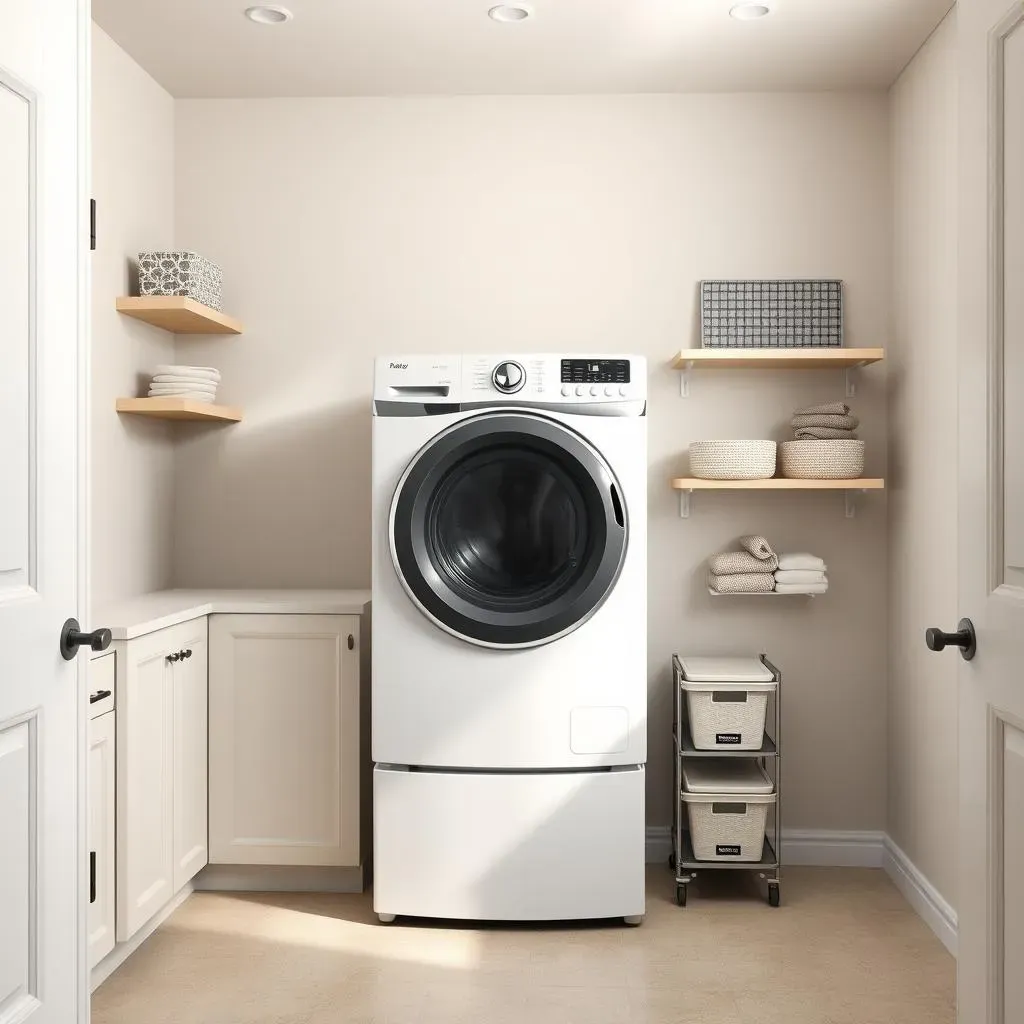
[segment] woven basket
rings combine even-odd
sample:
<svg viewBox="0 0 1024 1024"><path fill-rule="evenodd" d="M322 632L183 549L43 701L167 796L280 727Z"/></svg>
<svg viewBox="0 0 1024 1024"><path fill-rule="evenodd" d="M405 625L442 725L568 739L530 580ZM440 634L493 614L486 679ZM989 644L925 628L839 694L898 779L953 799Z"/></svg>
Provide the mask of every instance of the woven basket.
<svg viewBox="0 0 1024 1024"><path fill-rule="evenodd" d="M864 440L794 440L779 443L779 456L780 472L783 477L799 479L849 479L861 476L864 468Z"/></svg>
<svg viewBox="0 0 1024 1024"><path fill-rule="evenodd" d="M694 477L706 479L766 479L775 476L777 445L773 440L715 440L691 442L689 447L690 471Z"/></svg>

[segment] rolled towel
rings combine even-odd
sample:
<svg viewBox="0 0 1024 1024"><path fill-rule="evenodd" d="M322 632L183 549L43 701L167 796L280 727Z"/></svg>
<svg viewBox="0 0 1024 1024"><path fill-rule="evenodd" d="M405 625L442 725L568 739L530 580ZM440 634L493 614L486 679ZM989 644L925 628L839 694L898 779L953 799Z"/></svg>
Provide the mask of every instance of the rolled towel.
<svg viewBox="0 0 1024 1024"><path fill-rule="evenodd" d="M854 415L844 415L828 414L806 415L797 414L792 417L791 424L795 429L810 427L821 427L854 430L859 426L860 420Z"/></svg>
<svg viewBox="0 0 1024 1024"><path fill-rule="evenodd" d="M794 415L848 415L851 411L850 407L845 403L841 402L827 402L806 407L795 411Z"/></svg>
<svg viewBox="0 0 1024 1024"><path fill-rule="evenodd" d="M774 588L777 593L784 594L823 594L827 592L828 588L828 581L821 583L808 583L804 584L790 583L777 583Z"/></svg>
<svg viewBox="0 0 1024 1024"><path fill-rule="evenodd" d="M803 570L826 571L827 567L824 560L809 553L800 552L782 554L778 555L780 570Z"/></svg>
<svg viewBox="0 0 1024 1024"><path fill-rule="evenodd" d="M822 440L832 439L839 440L854 440L859 438L854 430L824 427L800 427L795 430L795 437L799 440L817 439Z"/></svg>
<svg viewBox="0 0 1024 1024"><path fill-rule="evenodd" d="M828 582L824 570L809 570L803 569L781 570L774 572L775 583L798 584L807 584Z"/></svg>
<svg viewBox="0 0 1024 1024"><path fill-rule="evenodd" d="M749 552L757 558L764 561L776 558L775 553L768 542L765 537L758 535L747 535L740 538L738 542L742 548Z"/></svg>
<svg viewBox="0 0 1024 1024"><path fill-rule="evenodd" d="M778 560L774 553L767 559L762 559L744 550L745 551L725 552L712 556L708 562L708 568L713 575L727 575L745 573L761 573L773 570L778 567Z"/></svg>
<svg viewBox="0 0 1024 1024"><path fill-rule="evenodd" d="M707 586L713 591L720 594L745 593L770 593L775 587L775 581L771 572L754 572L718 576L712 573L707 575Z"/></svg>

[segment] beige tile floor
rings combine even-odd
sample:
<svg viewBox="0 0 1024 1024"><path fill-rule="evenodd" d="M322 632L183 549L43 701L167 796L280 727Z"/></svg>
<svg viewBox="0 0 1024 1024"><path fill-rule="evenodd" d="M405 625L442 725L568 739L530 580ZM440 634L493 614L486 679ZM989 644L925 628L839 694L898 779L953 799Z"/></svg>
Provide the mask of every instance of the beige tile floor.
<svg viewBox="0 0 1024 1024"><path fill-rule="evenodd" d="M954 962L880 871L796 868L786 870L782 908L772 910L758 895L750 875L707 876L685 910L676 907L668 869L649 868L648 915L643 927L633 929L614 922L549 926L453 926L435 922L376 923L369 895L199 893L187 901L93 997L93 1024L535 1024L951 1024L954 1020Z"/></svg>

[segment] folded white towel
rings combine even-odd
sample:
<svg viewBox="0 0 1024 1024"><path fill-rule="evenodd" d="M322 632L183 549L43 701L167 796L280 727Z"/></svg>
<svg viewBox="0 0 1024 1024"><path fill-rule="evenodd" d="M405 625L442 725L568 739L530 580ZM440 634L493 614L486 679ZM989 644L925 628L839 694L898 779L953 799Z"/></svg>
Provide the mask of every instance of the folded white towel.
<svg viewBox="0 0 1024 1024"><path fill-rule="evenodd" d="M823 594L827 592L828 588L828 582L821 583L776 583L774 590L778 593L783 594Z"/></svg>
<svg viewBox="0 0 1024 1024"><path fill-rule="evenodd" d="M795 570L802 569L824 571L828 568L823 559L808 553L802 552L798 553L784 553L779 555L779 570Z"/></svg>
<svg viewBox="0 0 1024 1024"><path fill-rule="evenodd" d="M808 583L816 583L827 582L825 571L815 570L805 570L801 569L793 570L780 570L774 572L774 577L777 583L797 584Z"/></svg>
<svg viewBox="0 0 1024 1024"><path fill-rule="evenodd" d="M156 392L150 391L148 397L159 398L182 398L212 404L215 400L215 396L207 393L201 392L179 391L181 392Z"/></svg>
<svg viewBox="0 0 1024 1024"><path fill-rule="evenodd" d="M154 371L159 375L172 375L199 376L219 381L221 375L218 369L211 367L165 364L159 364Z"/></svg>
<svg viewBox="0 0 1024 1024"><path fill-rule="evenodd" d="M204 387L216 387L219 382L215 379L203 376L176 375L166 374L157 374L152 377L153 383L187 383L200 385Z"/></svg>
<svg viewBox="0 0 1024 1024"><path fill-rule="evenodd" d="M150 386L151 389L159 391L175 391L188 390L201 391L213 394L217 391L219 385L186 381L178 382L161 382L153 381Z"/></svg>

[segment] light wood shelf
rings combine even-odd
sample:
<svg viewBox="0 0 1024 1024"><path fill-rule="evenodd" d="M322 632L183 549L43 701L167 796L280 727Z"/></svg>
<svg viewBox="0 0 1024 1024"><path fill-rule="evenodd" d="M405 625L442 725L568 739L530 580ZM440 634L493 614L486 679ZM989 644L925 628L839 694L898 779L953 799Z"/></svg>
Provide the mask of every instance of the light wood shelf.
<svg viewBox="0 0 1024 1024"><path fill-rule="evenodd" d="M884 479L877 478L829 479L800 479L775 477L767 479L743 480L718 480L698 478L675 478L670 482L673 489L686 491L705 490L878 490L884 489Z"/></svg>
<svg viewBox="0 0 1024 1024"><path fill-rule="evenodd" d="M118 413L142 415L161 419L220 422L237 422L243 419L242 410L236 407L216 405L185 398L170 397L166 398L119 398L116 402L116 409Z"/></svg>
<svg viewBox="0 0 1024 1024"><path fill-rule="evenodd" d="M180 334L236 335L243 333L243 325L234 318L185 296L142 296L138 297L119 297L116 301L116 311L173 333Z"/></svg>
<svg viewBox="0 0 1024 1024"><path fill-rule="evenodd" d="M682 370L702 368L711 369L845 369L869 365L884 360L884 349L876 348L742 349L695 348L681 350L671 363L673 369Z"/></svg>

